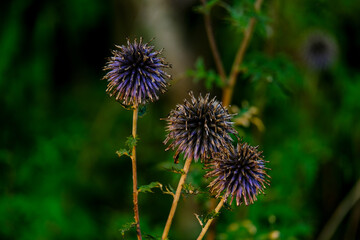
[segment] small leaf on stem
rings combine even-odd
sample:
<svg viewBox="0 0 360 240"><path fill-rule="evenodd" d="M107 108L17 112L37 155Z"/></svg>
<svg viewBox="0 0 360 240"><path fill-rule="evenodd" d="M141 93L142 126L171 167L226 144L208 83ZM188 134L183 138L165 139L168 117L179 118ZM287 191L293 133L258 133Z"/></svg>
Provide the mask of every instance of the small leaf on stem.
<svg viewBox="0 0 360 240"><path fill-rule="evenodd" d="M135 139L133 136L129 136L128 138L127 136L127 139L125 143L128 148L131 149L135 146L136 146L138 140L137 136Z"/></svg>
<svg viewBox="0 0 360 240"><path fill-rule="evenodd" d="M145 192L152 193L153 193L152 189L154 188L158 188L162 191L163 191L162 189L163 185L161 183L157 182L151 182L150 184L141 186L139 187L138 192L142 192L147 193Z"/></svg>
<svg viewBox="0 0 360 240"><path fill-rule="evenodd" d="M130 151L127 149L121 149L117 151L116 150L116 154L120 157L124 155L131 157L130 156Z"/></svg>
<svg viewBox="0 0 360 240"><path fill-rule="evenodd" d="M121 232L121 233L123 237L125 236L125 232L132 230L135 230L136 227L136 223L134 222L129 222L131 223L127 223L123 225L121 229L118 230Z"/></svg>

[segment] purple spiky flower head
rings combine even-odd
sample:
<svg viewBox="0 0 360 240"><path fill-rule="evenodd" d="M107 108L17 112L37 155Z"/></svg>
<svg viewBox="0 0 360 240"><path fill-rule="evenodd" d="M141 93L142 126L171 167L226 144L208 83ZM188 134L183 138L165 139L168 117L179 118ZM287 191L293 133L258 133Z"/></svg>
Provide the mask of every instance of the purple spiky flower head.
<svg viewBox="0 0 360 240"><path fill-rule="evenodd" d="M108 81L108 85L106 91L110 96L115 96L116 100L127 106L136 106L157 100L159 93L164 93L167 89L168 83L166 80L172 77L162 69L172 67L161 57L159 57L161 51L155 51L153 46L148 45L148 43L142 44L142 39L141 37L138 43L136 39L131 44L128 38L127 45L117 46L118 49L112 51L112 55L108 60L104 68L105 71L108 71L104 78Z"/></svg>
<svg viewBox="0 0 360 240"><path fill-rule="evenodd" d="M302 50L302 56L307 66L312 69L317 70L323 70L329 68L335 62L337 55L337 45L334 38L324 32L317 31L308 35L303 44Z"/></svg>
<svg viewBox="0 0 360 240"><path fill-rule="evenodd" d="M191 101L185 99L183 104L177 105L175 109L173 109L165 120L167 120L167 127L168 135L164 142L166 145L170 140L174 140L169 145L166 150L173 149L173 150L177 149L174 156L175 162L178 162L179 153L184 153L185 158L193 158L196 162L200 157L201 161L205 161L210 157L213 152L219 151L222 147L231 143L233 141L229 134L237 134L236 130L233 128L231 120L232 115L223 107L221 103L217 101L215 97L210 100L210 94L206 94L205 97L200 96L196 99L191 91L190 93Z"/></svg>
<svg viewBox="0 0 360 240"><path fill-rule="evenodd" d="M234 199L236 199L236 204L239 205L243 203L246 205L254 203L257 198L257 194L262 193L266 187L265 185L269 185L269 176L266 172L265 161L263 160L262 151L258 151L258 146L254 147L245 142L240 141L235 148L230 148L230 154L227 154L222 151L213 154L213 160L207 164L205 168L209 171L205 175L205 177L211 178L215 177L208 186L212 194L216 195L216 199L221 196L226 200L230 197L230 205Z"/></svg>

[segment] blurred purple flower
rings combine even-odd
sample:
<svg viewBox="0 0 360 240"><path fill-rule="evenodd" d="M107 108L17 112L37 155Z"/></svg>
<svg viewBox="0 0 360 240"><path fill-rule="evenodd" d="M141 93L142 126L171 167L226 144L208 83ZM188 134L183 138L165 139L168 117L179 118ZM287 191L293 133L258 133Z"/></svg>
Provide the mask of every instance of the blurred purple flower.
<svg viewBox="0 0 360 240"><path fill-rule="evenodd" d="M258 146L254 147L245 142L240 141L235 148L230 148L230 154L227 154L223 151L213 154L213 160L206 165L207 172L205 177L211 178L215 177L215 179L209 184L210 192L218 197L223 194L224 199L226 200L231 197L230 205L235 197L236 203L238 205L244 203L247 205L257 200L257 194L262 193L266 187L265 185L269 185L269 180L266 179L270 176L266 172L265 161L263 160L262 151L258 151Z"/></svg>
<svg viewBox="0 0 360 240"><path fill-rule="evenodd" d="M184 153L185 158L193 158L196 162L200 157L201 161L206 161L211 155L214 152L220 151L223 146L231 145L232 139L229 134L231 133L236 134L237 132L232 128L231 116L225 108L214 98L209 101L209 93L203 98L201 95L196 99L191 91L190 93L191 101L185 99L183 105L177 105L175 109L171 111L167 119L168 124L167 128L168 134L163 144L167 144L169 140L173 140L166 150L177 148L174 157L176 163L180 153Z"/></svg>
<svg viewBox="0 0 360 240"><path fill-rule="evenodd" d="M116 100L127 106L136 106L147 103L148 101L152 102L159 99L158 94L160 93L164 93L167 89L168 84L166 80L172 77L162 69L172 67L159 56L162 51L154 51L154 47L148 45L148 43L142 44L142 38L140 38L139 44L135 38L134 43L130 43L129 38L127 41L127 46L115 46L120 50L113 50L112 54L104 68L104 70L109 72L102 78L108 80L108 85L106 91L110 96L116 95Z"/></svg>
<svg viewBox="0 0 360 240"><path fill-rule="evenodd" d="M335 62L337 55L337 46L333 38L329 35L325 33L321 32L313 32L315 33L309 34L304 43L302 49L302 53L305 63L311 68L317 70L323 70L328 68Z"/></svg>

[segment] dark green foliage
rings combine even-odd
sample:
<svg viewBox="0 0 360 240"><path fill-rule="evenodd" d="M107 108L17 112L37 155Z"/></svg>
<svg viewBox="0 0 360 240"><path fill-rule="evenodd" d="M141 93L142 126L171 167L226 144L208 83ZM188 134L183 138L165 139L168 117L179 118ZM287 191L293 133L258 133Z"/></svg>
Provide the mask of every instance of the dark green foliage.
<svg viewBox="0 0 360 240"><path fill-rule="evenodd" d="M232 26L240 32L243 32L247 26L249 22L249 20L253 17L257 17L258 15L255 11L253 3L254 1L250 0L247 0L243 1L235 1L235 2L231 4L225 3L227 2L222 2L221 6L226 10L228 15L225 18Z"/></svg>
<svg viewBox="0 0 360 240"><path fill-rule="evenodd" d="M213 89L214 84L217 87L221 87L224 85L220 78L220 77L213 69L209 70L206 70L203 58L199 57L201 58L198 58L195 64L195 69L193 70L188 70L187 73L188 76L193 78L194 82L197 83L204 80L204 84L207 90L209 90Z"/></svg>

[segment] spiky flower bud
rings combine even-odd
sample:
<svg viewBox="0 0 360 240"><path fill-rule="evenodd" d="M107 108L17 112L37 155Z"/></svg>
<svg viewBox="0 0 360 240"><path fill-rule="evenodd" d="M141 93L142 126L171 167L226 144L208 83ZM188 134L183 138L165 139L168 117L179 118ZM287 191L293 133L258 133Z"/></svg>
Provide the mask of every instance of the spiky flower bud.
<svg viewBox="0 0 360 240"><path fill-rule="evenodd" d="M167 127L168 135L163 144L167 144L169 140L173 140L165 150L177 148L174 157L176 163L180 153L184 153L185 158L192 158L196 161L200 158L202 162L209 158L213 152L217 152L224 146L230 144L232 140L229 134L231 133L236 134L237 132L232 128L231 116L225 108L214 98L209 100L210 94L208 94L204 97L200 96L196 99L191 91L190 93L191 101L185 99L183 105L177 105L175 109L171 111L167 119Z"/></svg>
<svg viewBox="0 0 360 240"><path fill-rule="evenodd" d="M154 101L159 99L158 94L166 92L168 84L166 80L171 77L162 69L172 67L159 56L162 51L154 51L154 46L149 46L148 43L142 44L142 38L140 38L139 44L135 38L134 43L130 43L129 38L127 41L127 45L117 46L118 50L113 50L112 55L109 59L104 69L108 73L103 77L109 82L106 91L110 96L116 95L116 100L127 106L137 106L140 104L144 104L149 101Z"/></svg>
<svg viewBox="0 0 360 240"><path fill-rule="evenodd" d="M303 58L308 67L317 70L323 70L330 67L335 61L337 56L337 46L333 38L329 35L323 32L316 31L309 35L306 39L304 43L302 48L302 52Z"/></svg>
<svg viewBox="0 0 360 240"><path fill-rule="evenodd" d="M258 151L258 146L254 147L245 142L240 142L238 143L236 148L231 148L229 155L223 152L213 153L213 160L206 165L208 171L204 176L210 178L216 177L208 186L210 188L210 192L218 197L222 195L226 201L231 196L230 205L235 197L236 203L238 205L244 203L247 205L257 200L257 194L262 193L266 187L265 185L269 185L269 180L266 178L269 177L266 172L265 161L263 160L262 151Z"/></svg>

